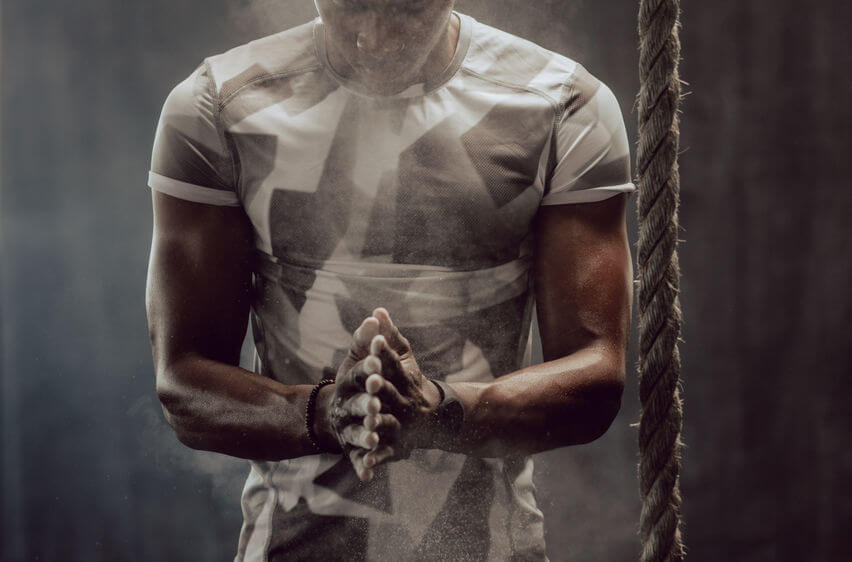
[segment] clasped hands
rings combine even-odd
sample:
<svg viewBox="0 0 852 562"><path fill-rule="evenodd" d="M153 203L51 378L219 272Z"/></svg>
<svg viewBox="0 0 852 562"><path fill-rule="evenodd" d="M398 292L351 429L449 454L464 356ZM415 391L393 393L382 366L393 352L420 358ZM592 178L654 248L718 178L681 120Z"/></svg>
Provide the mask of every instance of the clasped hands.
<svg viewBox="0 0 852 562"><path fill-rule="evenodd" d="M379 306L354 332L348 355L338 368L335 384L323 388L317 402L316 430L328 442L336 441L348 456L358 477L365 482L373 479L373 467L408 457L413 449L429 446L429 417L439 404L441 392L421 372L408 341L394 324L385 308Z"/></svg>

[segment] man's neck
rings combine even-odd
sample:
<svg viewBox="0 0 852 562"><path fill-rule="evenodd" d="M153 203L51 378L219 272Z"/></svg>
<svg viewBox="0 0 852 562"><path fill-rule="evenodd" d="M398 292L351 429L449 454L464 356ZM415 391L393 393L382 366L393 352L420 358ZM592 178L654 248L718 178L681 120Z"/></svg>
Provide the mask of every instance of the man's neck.
<svg viewBox="0 0 852 562"><path fill-rule="evenodd" d="M460 17L451 11L444 35L430 53L416 78L409 84L401 86L400 90L415 83L427 83L439 77L450 64L454 58L460 33ZM330 65L343 77L357 80L352 69L343 57L338 54L331 45L327 44L327 54Z"/></svg>
<svg viewBox="0 0 852 562"><path fill-rule="evenodd" d="M433 50L423 67L420 77L420 81L425 82L429 82L441 75L454 58L460 33L460 22L459 18L455 13L451 13L445 34Z"/></svg>

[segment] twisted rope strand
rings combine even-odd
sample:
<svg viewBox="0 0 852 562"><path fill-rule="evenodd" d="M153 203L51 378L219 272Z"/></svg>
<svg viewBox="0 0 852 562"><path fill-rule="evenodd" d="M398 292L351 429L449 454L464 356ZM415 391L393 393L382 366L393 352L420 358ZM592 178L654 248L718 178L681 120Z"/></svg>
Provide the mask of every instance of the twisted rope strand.
<svg viewBox="0 0 852 562"><path fill-rule="evenodd" d="M641 460L638 469L640 494L643 500L640 524L643 562L684 560L685 554L681 533L679 477L681 458L682 402L680 396L680 356L677 346L682 320L678 295L680 274L676 250L678 239L679 177L677 159L679 140L678 110L681 97L681 83L678 75L680 12L679 0L640 0L638 27L640 42L640 91L637 97L640 140L637 147L637 165L639 236L637 245L638 279L637 291L640 316L639 389L642 408L638 439Z"/></svg>

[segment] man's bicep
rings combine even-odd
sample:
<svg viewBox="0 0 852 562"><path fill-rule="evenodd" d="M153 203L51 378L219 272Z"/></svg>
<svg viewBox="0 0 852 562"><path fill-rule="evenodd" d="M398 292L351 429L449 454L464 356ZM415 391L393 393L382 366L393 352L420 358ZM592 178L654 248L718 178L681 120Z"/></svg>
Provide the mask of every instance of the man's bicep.
<svg viewBox="0 0 852 562"><path fill-rule="evenodd" d="M625 218L627 194L618 194L601 201L589 203L542 206L536 218L536 243L534 273L537 310L544 359L548 361L570 354L590 345L600 346L623 361L629 329L632 293L632 264L626 232Z"/></svg>
<svg viewBox="0 0 852 562"><path fill-rule="evenodd" d="M146 291L146 304L155 365L158 370L184 353L200 353L206 357L234 364L238 361L240 347L246 328L250 292L251 226L241 207L216 206L182 200L153 190L154 228Z"/></svg>

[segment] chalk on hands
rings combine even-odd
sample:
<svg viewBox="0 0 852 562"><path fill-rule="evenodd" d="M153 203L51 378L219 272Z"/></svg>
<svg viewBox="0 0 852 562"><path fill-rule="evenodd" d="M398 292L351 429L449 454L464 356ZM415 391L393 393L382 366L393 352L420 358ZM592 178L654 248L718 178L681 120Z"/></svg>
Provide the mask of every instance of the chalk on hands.
<svg viewBox="0 0 852 562"><path fill-rule="evenodd" d="M377 412L374 414L365 416L363 421L363 425L366 429L370 431L374 431L378 426L381 419Z"/></svg>
<svg viewBox="0 0 852 562"><path fill-rule="evenodd" d="M381 360L375 355L371 355L364 360L363 368L365 373L369 374L381 372Z"/></svg>
<svg viewBox="0 0 852 562"><path fill-rule="evenodd" d="M367 452L363 457L363 463L366 468L371 468L381 463L394 456L395 452L392 446L384 446Z"/></svg>
<svg viewBox="0 0 852 562"><path fill-rule="evenodd" d="M377 356L381 353L382 349L386 342L385 336L380 335L376 335L372 340L370 346L370 351L372 355Z"/></svg>
<svg viewBox="0 0 852 562"><path fill-rule="evenodd" d="M373 477L373 471L365 465L364 460L365 455L363 451L358 449L352 449L349 454L351 462L360 480L364 482L369 482Z"/></svg>
<svg viewBox="0 0 852 562"><path fill-rule="evenodd" d="M382 389L384 382L384 378L378 374L374 374L369 376L365 382L365 389L369 394L374 395L378 393Z"/></svg>
<svg viewBox="0 0 852 562"><path fill-rule="evenodd" d="M379 413L381 407L381 403L378 397L372 395L367 393L359 393L344 404L345 409L351 414L357 416L368 416Z"/></svg>
<svg viewBox="0 0 852 562"><path fill-rule="evenodd" d="M355 424L345 426L341 434L345 442L355 446L367 449L371 449L378 445L379 441L379 437L377 433L366 429L363 425Z"/></svg>
<svg viewBox="0 0 852 562"><path fill-rule="evenodd" d="M353 338L358 346L366 348L378 332L379 326L378 320L372 317L367 317L356 330L353 335Z"/></svg>

